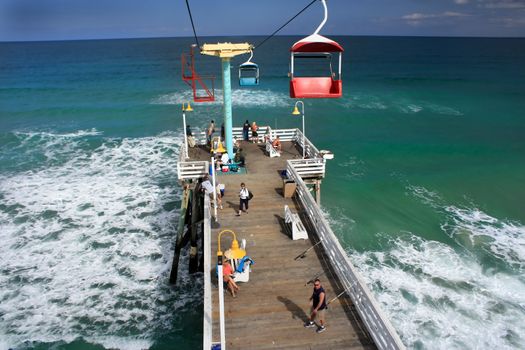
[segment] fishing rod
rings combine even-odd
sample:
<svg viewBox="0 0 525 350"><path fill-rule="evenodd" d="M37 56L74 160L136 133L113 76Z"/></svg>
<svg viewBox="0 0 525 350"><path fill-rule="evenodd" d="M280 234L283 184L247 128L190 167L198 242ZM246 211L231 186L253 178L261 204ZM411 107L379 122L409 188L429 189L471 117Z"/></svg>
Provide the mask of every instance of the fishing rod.
<svg viewBox="0 0 525 350"><path fill-rule="evenodd" d="M327 306L331 303L336 300L340 297L345 293L347 292L347 290L343 290L342 292L335 297L331 299L331 300L326 303Z"/></svg>
<svg viewBox="0 0 525 350"><path fill-rule="evenodd" d="M305 283L305 286L307 286L307 285L312 283L321 276L327 273L327 271L323 271L319 273Z"/></svg>
<svg viewBox="0 0 525 350"><path fill-rule="evenodd" d="M323 239L320 239L318 242L311 247L306 250L294 258L294 260L296 260L300 258L304 258L309 251L314 248L319 244L321 243Z"/></svg>

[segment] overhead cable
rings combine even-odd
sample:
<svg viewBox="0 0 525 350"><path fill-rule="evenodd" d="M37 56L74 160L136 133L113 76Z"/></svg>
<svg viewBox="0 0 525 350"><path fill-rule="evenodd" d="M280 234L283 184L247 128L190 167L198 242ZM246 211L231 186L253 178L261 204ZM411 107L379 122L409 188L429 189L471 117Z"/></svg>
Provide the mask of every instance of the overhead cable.
<svg viewBox="0 0 525 350"><path fill-rule="evenodd" d="M197 46L200 47L198 39L195 28L193 20L192 15L189 4L188 0L186 0L187 9L189 14L190 19L193 30L194 35Z"/></svg>
<svg viewBox="0 0 525 350"><path fill-rule="evenodd" d="M312 0L311 2L295 15L284 24L258 44L253 47L256 48L257 48L263 45L266 41L272 37L282 29L293 20L308 8L314 3L319 0Z"/></svg>

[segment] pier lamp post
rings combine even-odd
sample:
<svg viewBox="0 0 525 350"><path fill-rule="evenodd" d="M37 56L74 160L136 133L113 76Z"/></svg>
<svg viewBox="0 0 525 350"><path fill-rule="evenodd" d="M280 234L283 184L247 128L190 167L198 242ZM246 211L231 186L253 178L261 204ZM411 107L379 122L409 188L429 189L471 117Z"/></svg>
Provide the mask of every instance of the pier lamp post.
<svg viewBox="0 0 525 350"><path fill-rule="evenodd" d="M224 297L223 274L223 253L221 250L221 238L222 234L226 233L230 233L233 235L233 239L231 247L228 252L230 257L234 259L245 257L246 253L243 249L239 248L239 244L237 240L234 232L230 230L224 230L219 233L218 238L218 251L217 249L218 266L217 270L218 276L219 298L220 320L220 335L221 349L224 350L226 349L225 338L225 331L224 308Z"/></svg>
<svg viewBox="0 0 525 350"><path fill-rule="evenodd" d="M304 110L304 102L299 100L295 104L294 109L292 113L292 115L302 115L302 131L303 135L302 139L303 147L303 157L301 158L305 159L305 151L306 147L305 140L305 129ZM300 103L302 107L302 111L300 112L299 113L298 104Z"/></svg>
<svg viewBox="0 0 525 350"><path fill-rule="evenodd" d="M182 105L183 123L184 143L185 154L185 158L188 158L188 145L187 138L186 123L186 119L185 112L192 112L193 110L189 102L188 102L186 107L184 103Z"/></svg>

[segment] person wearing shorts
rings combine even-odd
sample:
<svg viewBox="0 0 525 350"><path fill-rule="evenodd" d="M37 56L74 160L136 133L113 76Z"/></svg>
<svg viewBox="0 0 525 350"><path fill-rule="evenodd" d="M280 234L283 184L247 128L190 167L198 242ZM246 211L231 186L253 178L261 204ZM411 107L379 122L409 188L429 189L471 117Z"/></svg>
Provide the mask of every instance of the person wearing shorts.
<svg viewBox="0 0 525 350"><path fill-rule="evenodd" d="M321 333L326 330L325 321L325 311L327 307L326 300L326 294L323 287L322 287L319 279L315 279L314 283L314 287L312 295L309 300L313 302L312 303L311 310L309 319L304 325L304 327L309 328L317 327L314 321L316 318L319 322L316 332Z"/></svg>
<svg viewBox="0 0 525 350"><path fill-rule="evenodd" d="M258 127L255 121L252 124L251 128L252 134L252 142L255 143L259 143L258 136Z"/></svg>

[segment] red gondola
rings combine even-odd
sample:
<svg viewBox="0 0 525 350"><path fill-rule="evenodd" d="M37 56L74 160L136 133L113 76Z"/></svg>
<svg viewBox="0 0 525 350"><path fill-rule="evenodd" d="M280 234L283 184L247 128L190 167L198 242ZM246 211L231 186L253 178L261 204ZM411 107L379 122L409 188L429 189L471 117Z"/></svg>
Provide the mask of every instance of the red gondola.
<svg viewBox="0 0 525 350"><path fill-rule="evenodd" d="M327 9L325 0L322 0L325 12L325 16L323 21L312 35L302 39L294 44L291 49L290 74L290 97L295 98L337 98L342 96L342 81L341 77L342 57L343 48L336 42L318 34L320 30L324 25L327 19ZM294 65L296 59L329 59L329 76L295 76ZM332 70L332 53L338 53L338 62L337 73Z"/></svg>

